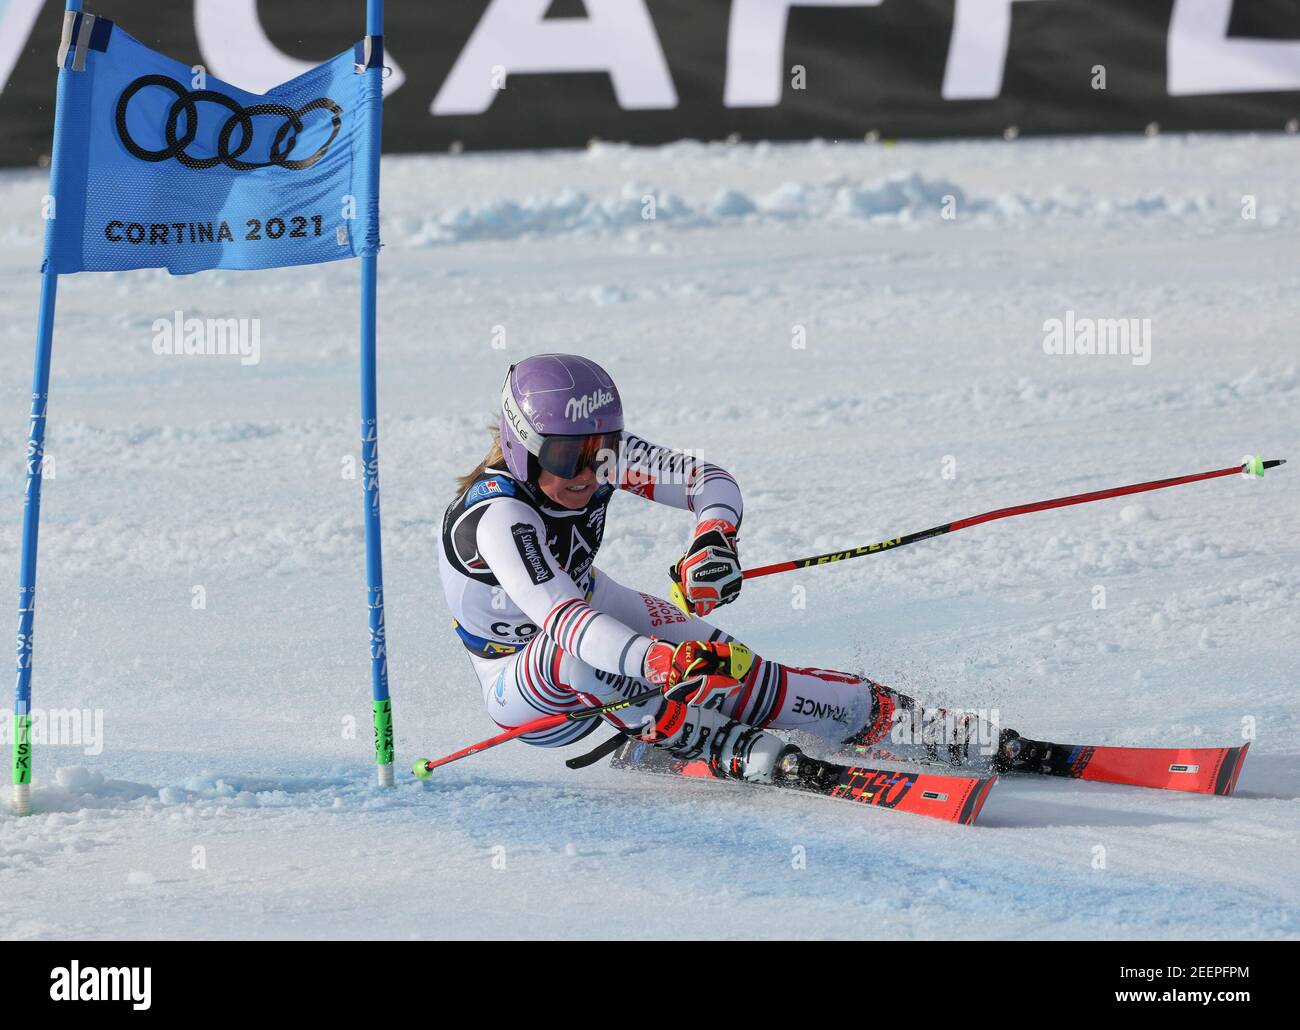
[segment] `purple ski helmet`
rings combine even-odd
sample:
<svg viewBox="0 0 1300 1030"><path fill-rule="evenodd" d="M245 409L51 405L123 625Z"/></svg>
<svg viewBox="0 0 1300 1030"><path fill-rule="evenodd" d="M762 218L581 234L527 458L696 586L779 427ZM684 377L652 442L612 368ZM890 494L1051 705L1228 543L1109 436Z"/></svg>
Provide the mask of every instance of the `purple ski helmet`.
<svg viewBox="0 0 1300 1030"><path fill-rule="evenodd" d="M619 391L608 373L592 360L572 354L535 354L510 367L502 387L500 432L502 448L510 474L522 482L536 481L539 470L546 470L564 479L575 477L585 467L595 464L600 450L617 451L624 423Z"/></svg>

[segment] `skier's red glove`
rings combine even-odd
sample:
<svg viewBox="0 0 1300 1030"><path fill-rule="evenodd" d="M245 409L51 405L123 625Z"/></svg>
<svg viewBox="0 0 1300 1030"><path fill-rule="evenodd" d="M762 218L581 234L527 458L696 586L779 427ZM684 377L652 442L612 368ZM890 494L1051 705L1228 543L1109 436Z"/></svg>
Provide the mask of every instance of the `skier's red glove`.
<svg viewBox="0 0 1300 1030"><path fill-rule="evenodd" d="M737 642L688 641L678 644L656 640L647 651L644 663L644 676L650 683L661 686L667 699L701 707L716 708L739 691L741 682L748 673L753 663L753 655L748 648Z"/></svg>
<svg viewBox="0 0 1300 1030"><path fill-rule="evenodd" d="M698 524L691 544L686 554L670 568L671 585L670 594L673 601L684 613L705 616L718 606L735 600L744 582L737 549L737 526L723 519L708 519Z"/></svg>

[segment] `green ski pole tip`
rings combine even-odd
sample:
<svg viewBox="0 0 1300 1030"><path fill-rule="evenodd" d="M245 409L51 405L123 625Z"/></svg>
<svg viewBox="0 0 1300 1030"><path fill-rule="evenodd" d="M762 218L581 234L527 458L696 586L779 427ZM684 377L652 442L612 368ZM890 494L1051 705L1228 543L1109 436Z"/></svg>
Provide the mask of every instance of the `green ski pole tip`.
<svg viewBox="0 0 1300 1030"><path fill-rule="evenodd" d="M1243 470L1246 474L1258 477L1263 477L1264 473L1264 463L1261 455L1255 455L1247 461Z"/></svg>
<svg viewBox="0 0 1300 1030"><path fill-rule="evenodd" d="M416 778L422 780L427 780L431 778L432 770L427 768L427 759L420 758L413 765L412 771Z"/></svg>

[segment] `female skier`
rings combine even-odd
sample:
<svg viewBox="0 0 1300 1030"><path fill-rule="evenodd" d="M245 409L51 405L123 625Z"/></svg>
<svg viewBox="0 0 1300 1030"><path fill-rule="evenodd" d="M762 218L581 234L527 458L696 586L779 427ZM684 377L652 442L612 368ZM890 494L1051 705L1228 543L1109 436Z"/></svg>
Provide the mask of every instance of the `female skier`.
<svg viewBox="0 0 1300 1030"><path fill-rule="evenodd" d="M648 442L625 430L619 391L610 376L594 362L576 355L542 353L510 366L502 390L499 429L483 462L459 481L460 493L445 513L440 543L440 573L455 627L478 675L490 718L505 729L539 717L614 702L660 685L662 697L604 716L611 724L684 758L707 760L719 773L759 783L807 777L816 763L769 730L803 730L850 747L871 745L889 733L898 710L913 710L912 700L853 674L790 666L760 657L703 618L738 597L743 580L736 542L743 515L741 492L732 476L718 466ZM694 525L684 554L671 568L670 601L623 586L594 565L605 527L606 510L616 489L692 514ZM520 738L531 744L553 748L575 742L596 728L597 720L581 720Z"/></svg>

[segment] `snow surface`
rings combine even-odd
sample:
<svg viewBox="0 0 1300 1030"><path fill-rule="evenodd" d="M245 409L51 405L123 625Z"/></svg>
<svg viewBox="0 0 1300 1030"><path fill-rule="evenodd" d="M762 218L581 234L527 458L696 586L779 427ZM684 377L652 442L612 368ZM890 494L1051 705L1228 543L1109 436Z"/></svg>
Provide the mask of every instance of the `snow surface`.
<svg viewBox="0 0 1300 1030"><path fill-rule="evenodd" d="M80 275L60 285L33 688L37 707L102 711L103 748L37 746L33 817L0 816L0 935L7 937L1105 937L1300 937L1300 716L1297 701L1300 577L1295 534L1300 468L1005 521L841 566L754 581L718 621L765 656L865 672L929 701L992 708L1027 734L1108 744L1233 744L1257 734L1235 798L1217 798L1076 782L1002 779L974 829L748 787L563 768L563 754L511 744L386 791L372 785L360 483L343 475L357 449L355 264L258 273ZM391 679L400 768L492 732L436 582L435 536L454 476L477 462L506 362L550 348L588 352L618 377L633 428L656 441L700 451L736 473L747 499L742 556L757 564L866 542L1016 502L1224 466L1250 453L1300 458L1297 307L1300 207L1293 137L880 144L596 146L584 153L387 158L381 272L381 453ZM12 510L0 523L1 579L14 583L45 173L0 174L0 472ZM659 591L690 529L687 518L627 496L615 500L600 565L622 581ZM153 354L151 322L179 308L188 316L261 318L262 362ZM1152 361L1044 354L1043 322L1070 309L1082 317L1152 319Z"/></svg>

